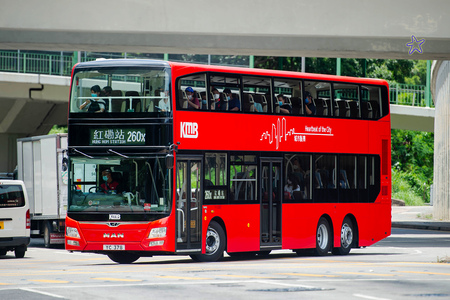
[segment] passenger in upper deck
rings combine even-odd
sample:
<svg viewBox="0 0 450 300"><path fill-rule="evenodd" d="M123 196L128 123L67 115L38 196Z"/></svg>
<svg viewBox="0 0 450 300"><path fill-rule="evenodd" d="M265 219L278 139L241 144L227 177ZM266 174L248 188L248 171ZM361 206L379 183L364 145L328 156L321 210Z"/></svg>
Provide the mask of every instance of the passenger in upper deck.
<svg viewBox="0 0 450 300"><path fill-rule="evenodd" d="M160 96L164 97L159 101L158 106L159 109L163 112L170 112L170 105L169 100L167 94L168 96L168 91L164 91L166 92L160 92ZM159 95L154 95L157 96Z"/></svg>
<svg viewBox="0 0 450 300"><path fill-rule="evenodd" d="M87 112L101 113L105 111L106 106L104 100L100 99L87 99L79 108L83 110L87 107ZM100 97L101 95L101 90L99 85L95 85L91 87L91 96L94 97Z"/></svg>
<svg viewBox="0 0 450 300"><path fill-rule="evenodd" d="M107 86L103 87L102 91L104 96L110 97L111 96L112 88L110 86Z"/></svg>
<svg viewBox="0 0 450 300"><path fill-rule="evenodd" d="M292 112L292 108L290 104L286 103L286 100L284 95L283 94L279 94L277 97L280 109L280 112L286 114L291 114Z"/></svg>
<svg viewBox="0 0 450 300"><path fill-rule="evenodd" d="M310 93L309 92L305 92L305 97L304 95L305 102L305 106L306 114L309 115L315 115L316 113L316 109L312 101L312 98Z"/></svg>
<svg viewBox="0 0 450 300"><path fill-rule="evenodd" d="M216 88L212 88L212 91L215 103L213 104L211 104L211 110L216 110L220 111L222 110L226 110L226 106L224 101L220 98L220 93Z"/></svg>
<svg viewBox="0 0 450 300"><path fill-rule="evenodd" d="M225 88L223 91L223 93L227 96L228 104L228 110L231 111L240 111L240 102L238 98L237 98L235 94L233 94L229 88Z"/></svg>
<svg viewBox="0 0 450 300"><path fill-rule="evenodd" d="M199 109L200 107L199 99L197 97L196 99L195 93L192 87L187 87L185 90L188 102L188 106L193 108L195 109Z"/></svg>

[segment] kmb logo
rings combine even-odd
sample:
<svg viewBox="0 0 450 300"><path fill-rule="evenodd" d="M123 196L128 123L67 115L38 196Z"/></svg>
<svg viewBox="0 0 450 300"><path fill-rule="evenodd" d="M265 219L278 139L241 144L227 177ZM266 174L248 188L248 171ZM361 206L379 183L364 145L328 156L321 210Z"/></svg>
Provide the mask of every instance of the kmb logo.
<svg viewBox="0 0 450 300"><path fill-rule="evenodd" d="M195 122L181 122L181 138L197 138L198 136L198 124Z"/></svg>

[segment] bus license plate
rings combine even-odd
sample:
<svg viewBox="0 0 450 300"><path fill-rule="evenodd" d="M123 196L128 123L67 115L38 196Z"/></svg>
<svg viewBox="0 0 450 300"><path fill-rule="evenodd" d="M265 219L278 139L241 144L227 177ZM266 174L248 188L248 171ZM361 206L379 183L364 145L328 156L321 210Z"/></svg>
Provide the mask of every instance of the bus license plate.
<svg viewBox="0 0 450 300"><path fill-rule="evenodd" d="M103 245L103 250L117 251L118 250L125 250L125 245Z"/></svg>

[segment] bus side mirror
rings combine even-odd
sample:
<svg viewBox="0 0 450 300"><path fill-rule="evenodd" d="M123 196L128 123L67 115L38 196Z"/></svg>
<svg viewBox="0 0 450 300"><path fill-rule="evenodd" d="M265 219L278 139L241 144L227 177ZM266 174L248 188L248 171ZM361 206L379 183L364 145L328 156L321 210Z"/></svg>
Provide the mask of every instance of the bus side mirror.
<svg viewBox="0 0 450 300"><path fill-rule="evenodd" d="M174 156L171 154L167 154L165 158L165 162L167 169L173 169L174 165Z"/></svg>

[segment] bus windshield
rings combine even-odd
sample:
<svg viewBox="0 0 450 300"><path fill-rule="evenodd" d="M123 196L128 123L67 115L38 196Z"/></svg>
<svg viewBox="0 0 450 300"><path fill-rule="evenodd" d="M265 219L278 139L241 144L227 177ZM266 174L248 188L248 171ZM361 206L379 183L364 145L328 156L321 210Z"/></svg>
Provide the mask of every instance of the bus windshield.
<svg viewBox="0 0 450 300"><path fill-rule="evenodd" d="M71 158L71 175L69 205L68 212L110 212L165 213L169 212L172 178L172 172L165 166L165 156L156 156L148 158L114 158L104 159L77 157Z"/></svg>
<svg viewBox="0 0 450 300"><path fill-rule="evenodd" d="M128 116L141 113L164 113L168 114L171 110L170 91L170 69L165 67L143 67L121 66L114 67L94 66L93 67L76 69L74 71L71 94L70 109L70 113L76 113L80 116L91 116L91 113L122 113Z"/></svg>

